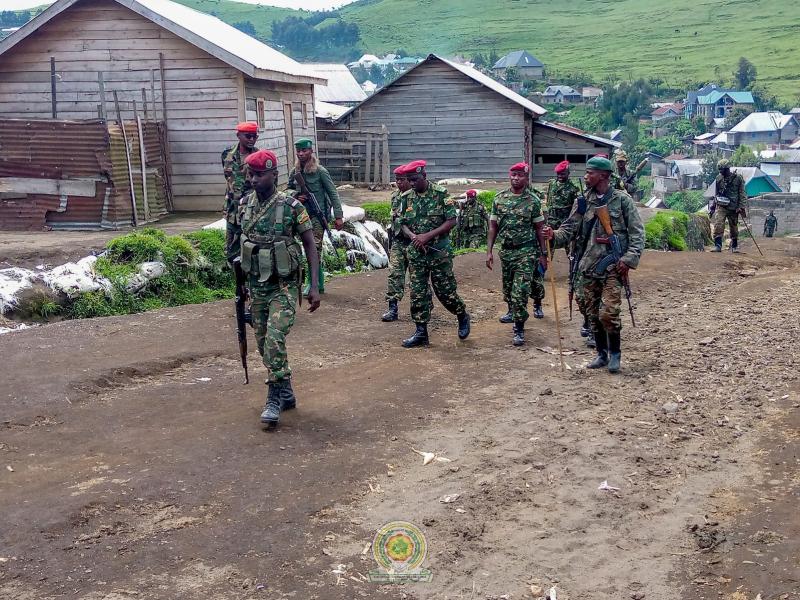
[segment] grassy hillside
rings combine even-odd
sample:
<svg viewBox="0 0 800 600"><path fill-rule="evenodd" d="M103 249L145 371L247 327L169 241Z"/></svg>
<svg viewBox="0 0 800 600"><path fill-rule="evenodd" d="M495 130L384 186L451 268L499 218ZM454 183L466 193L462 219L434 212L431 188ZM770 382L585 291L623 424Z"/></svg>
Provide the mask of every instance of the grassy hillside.
<svg viewBox="0 0 800 600"><path fill-rule="evenodd" d="M704 80L729 79L739 56L746 56L758 68L758 80L786 103L797 103L800 92L800 54L795 47L800 27L800 12L791 0L675 0L669 4L659 0L495 0L489 4L484 0L362 0L341 9L345 19L359 24L365 51L380 53L400 48L416 54L437 53L471 55L496 49L500 54L523 47L543 61L549 69L561 72L584 72L599 80L612 73L620 78L657 76L672 84ZM249 19L264 38L269 38L271 22L293 12L288 9L261 7L224 0L180 0L185 4L217 15L229 22Z"/></svg>

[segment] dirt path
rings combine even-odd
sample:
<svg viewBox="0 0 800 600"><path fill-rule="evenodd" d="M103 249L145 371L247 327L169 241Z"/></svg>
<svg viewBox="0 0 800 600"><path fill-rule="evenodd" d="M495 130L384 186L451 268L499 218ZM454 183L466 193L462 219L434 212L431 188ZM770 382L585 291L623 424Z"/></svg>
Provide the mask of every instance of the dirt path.
<svg viewBox="0 0 800 600"><path fill-rule="evenodd" d="M61 323L0 337L2 414L0 420L0 598L110 600L133 598L320 598L527 598L532 588L557 586L559 599L680 598L798 598L797 452L799 387L793 361L800 348L796 333L800 244L771 239L766 256L648 253L635 277L638 329L626 327L622 376L588 372L576 321L565 328L569 372L560 375L556 356L538 349L555 345L551 307L544 322L531 322L527 349L510 347L510 330L495 320L502 310L497 273L487 273L478 254L458 257L459 286L476 321L469 341L458 343L454 319L437 306L430 349L404 352L398 342L411 329L408 321L380 324L385 273L335 279L319 314L300 316L289 342L300 406L274 433L263 432L256 421L264 397L263 370L252 352L251 386L242 386L229 304L190 306L143 315ZM426 533L433 582L400 588L364 583L363 576L377 565L363 551L380 525L395 518L417 523ZM411 446L452 459L424 466ZM619 492L597 490L604 479ZM438 499L456 493L459 499L446 505ZM556 269L563 293L563 264Z"/></svg>

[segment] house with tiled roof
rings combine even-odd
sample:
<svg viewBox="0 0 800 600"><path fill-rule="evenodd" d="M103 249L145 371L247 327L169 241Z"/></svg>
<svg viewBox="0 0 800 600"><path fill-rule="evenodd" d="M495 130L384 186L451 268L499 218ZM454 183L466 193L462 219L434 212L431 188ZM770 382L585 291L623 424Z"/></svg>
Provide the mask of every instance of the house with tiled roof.
<svg viewBox="0 0 800 600"><path fill-rule="evenodd" d="M519 74L521 79L525 80L536 79L540 79L544 77L544 64L525 50L516 50L504 56L495 63L492 68L492 72L496 77L505 78L507 69L513 67Z"/></svg>
<svg viewBox="0 0 800 600"><path fill-rule="evenodd" d="M683 114L683 104L679 103L671 103L669 104L665 104L658 107L651 113L651 118L654 123L657 122L681 117Z"/></svg>

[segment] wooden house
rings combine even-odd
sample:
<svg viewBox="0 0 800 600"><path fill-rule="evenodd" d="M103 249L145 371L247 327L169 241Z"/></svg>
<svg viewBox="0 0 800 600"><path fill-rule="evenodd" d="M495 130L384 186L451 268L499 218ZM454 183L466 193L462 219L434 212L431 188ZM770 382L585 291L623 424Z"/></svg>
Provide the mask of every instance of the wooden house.
<svg viewBox="0 0 800 600"><path fill-rule="evenodd" d="M134 101L139 115L147 111L149 118L166 124L171 199L175 210L221 210L225 186L221 166L221 152L235 142L235 123L246 119L258 121L262 133L258 145L276 151L281 167L281 181L285 183L294 154L293 139L316 136L314 112L314 84L326 84L326 80L299 63L217 19L169 0L59 0L0 43L0 119L117 120L113 94L118 98L123 121L134 118Z"/></svg>

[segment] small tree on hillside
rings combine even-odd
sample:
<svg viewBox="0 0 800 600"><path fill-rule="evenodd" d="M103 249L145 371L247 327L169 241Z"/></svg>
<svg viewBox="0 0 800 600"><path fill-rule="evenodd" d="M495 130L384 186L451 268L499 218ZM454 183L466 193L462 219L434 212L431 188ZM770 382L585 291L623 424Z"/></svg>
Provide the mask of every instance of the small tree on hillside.
<svg viewBox="0 0 800 600"><path fill-rule="evenodd" d="M497 49L492 49L488 57L488 67L490 68L494 66L500 58L496 50Z"/></svg>
<svg viewBox="0 0 800 600"><path fill-rule="evenodd" d="M248 21L241 21L233 24L233 27L252 37L257 38L257 32L252 22Z"/></svg>
<svg viewBox="0 0 800 600"><path fill-rule="evenodd" d="M725 119L725 128L729 129L733 127L743 120L747 116L752 113L752 108L746 105L737 105L731 109Z"/></svg>
<svg viewBox="0 0 800 600"><path fill-rule="evenodd" d="M505 74L505 78L507 82L516 82L520 81L520 75L519 70L515 67L507 67Z"/></svg>
<svg viewBox="0 0 800 600"><path fill-rule="evenodd" d="M747 89L751 84L755 82L757 75L756 67L747 59L744 57L740 57L737 67L733 74L736 85L741 89Z"/></svg>
<svg viewBox="0 0 800 600"><path fill-rule="evenodd" d="M485 57L480 53L478 53L472 57L471 61L475 66L475 67L480 69L487 67L487 61Z"/></svg>
<svg viewBox="0 0 800 600"><path fill-rule="evenodd" d="M740 145L735 151L731 157L730 161L732 166L745 167L756 167L760 165L760 160L758 156L751 147L744 145Z"/></svg>

